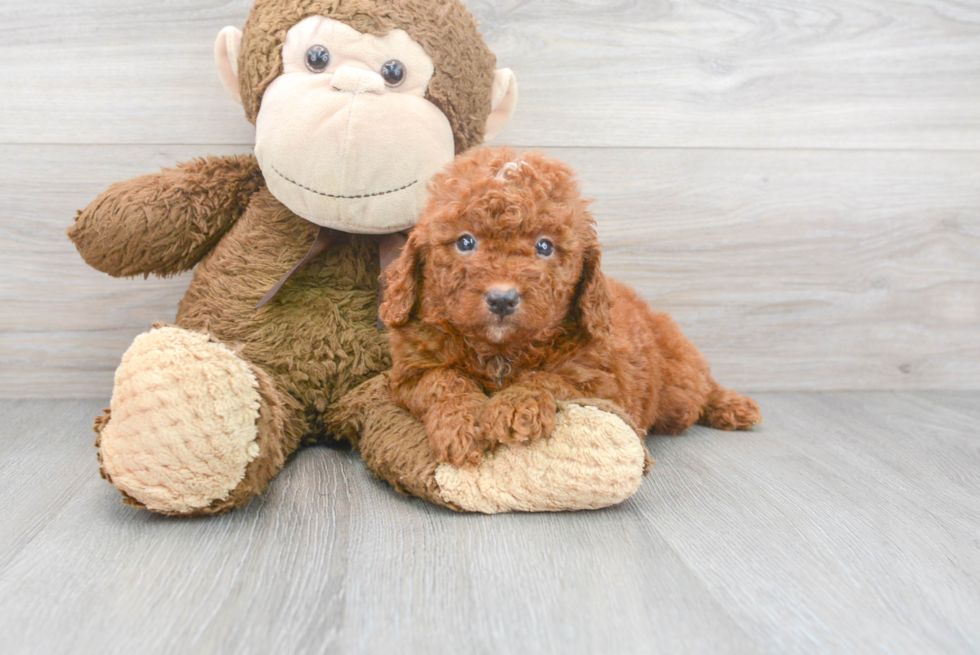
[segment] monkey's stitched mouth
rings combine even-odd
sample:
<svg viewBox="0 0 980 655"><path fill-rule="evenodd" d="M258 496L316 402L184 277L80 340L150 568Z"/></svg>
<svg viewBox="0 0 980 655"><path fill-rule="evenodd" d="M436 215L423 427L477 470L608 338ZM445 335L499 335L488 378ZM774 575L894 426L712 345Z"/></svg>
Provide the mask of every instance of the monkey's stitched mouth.
<svg viewBox="0 0 980 655"><path fill-rule="evenodd" d="M358 199L382 196L391 194L408 188L416 184L418 180L413 181L401 187L384 191L367 194L355 195L342 195L325 193L311 188L299 182L288 177L273 166L272 169L285 180L303 189L321 196L339 199Z"/></svg>

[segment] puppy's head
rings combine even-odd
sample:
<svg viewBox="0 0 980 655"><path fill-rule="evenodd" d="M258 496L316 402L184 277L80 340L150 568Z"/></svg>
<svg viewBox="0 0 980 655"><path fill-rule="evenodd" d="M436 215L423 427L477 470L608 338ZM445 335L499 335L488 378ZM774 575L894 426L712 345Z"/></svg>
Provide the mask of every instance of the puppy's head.
<svg viewBox="0 0 980 655"><path fill-rule="evenodd" d="M581 329L591 338L603 336L609 327L609 293L600 269L600 253L593 220L582 197L573 171L564 163L535 152L519 154L508 148L481 148L457 158L451 166L432 180L427 206L400 257L385 272L387 288L380 318L391 327L403 326L414 313L421 321L435 325L450 325L471 339L503 345L520 345L529 341L549 339L562 331Z"/></svg>

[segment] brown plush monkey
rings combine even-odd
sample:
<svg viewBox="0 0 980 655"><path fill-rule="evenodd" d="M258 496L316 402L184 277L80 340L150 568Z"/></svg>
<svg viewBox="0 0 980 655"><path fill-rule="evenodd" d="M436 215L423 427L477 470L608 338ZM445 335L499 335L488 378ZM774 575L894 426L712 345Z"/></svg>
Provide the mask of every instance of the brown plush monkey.
<svg viewBox="0 0 980 655"><path fill-rule="evenodd" d="M69 234L87 263L113 276L170 275L197 267L173 326L161 325L135 339L118 368L110 411L95 421L102 472L131 505L173 515L215 514L232 509L263 490L302 441L346 439L359 448L370 469L400 490L455 509L492 512L514 509L569 509L603 506L622 500L636 490L644 464L643 444L613 406L585 402L562 407L554 439L499 451L476 470L438 466L430 454L423 425L390 402L386 372L390 366L387 337L376 325L380 250L392 250L390 235L415 225L430 176L462 151L492 137L512 115L517 90L510 70L494 71L495 59L482 40L471 15L458 0L257 0L242 33L230 27L220 33L215 50L221 78L256 126L255 156L208 157L112 186L79 215Z"/></svg>

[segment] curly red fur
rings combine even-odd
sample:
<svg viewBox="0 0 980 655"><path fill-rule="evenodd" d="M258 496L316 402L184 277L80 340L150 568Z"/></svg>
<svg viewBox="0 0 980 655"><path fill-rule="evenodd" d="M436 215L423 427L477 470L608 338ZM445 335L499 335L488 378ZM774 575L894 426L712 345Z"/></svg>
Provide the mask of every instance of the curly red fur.
<svg viewBox="0 0 980 655"><path fill-rule="evenodd" d="M762 421L757 403L715 383L705 359L667 314L654 312L632 289L603 275L595 224L574 174L566 164L539 153L518 153L506 148L480 148L460 157L432 182L430 201L401 255L384 273L387 289L380 316L390 329L393 361L392 392L396 401L426 423L437 459L459 465L478 462L484 450L502 442L526 441L549 435L555 423L556 401L590 397L609 399L622 407L642 429L677 435L696 422L725 430L746 429ZM491 311L485 294L494 289L514 289L521 294L515 313L501 317ZM455 244L462 234L475 237L476 249L462 253ZM535 248L542 237L554 244L554 254L544 257Z"/></svg>

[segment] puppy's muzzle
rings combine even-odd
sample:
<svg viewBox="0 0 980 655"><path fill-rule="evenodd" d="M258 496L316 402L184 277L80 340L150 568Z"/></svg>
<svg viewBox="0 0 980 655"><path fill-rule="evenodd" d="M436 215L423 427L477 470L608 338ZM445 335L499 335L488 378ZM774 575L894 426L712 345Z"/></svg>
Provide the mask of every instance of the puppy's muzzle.
<svg viewBox="0 0 980 655"><path fill-rule="evenodd" d="M485 299L490 311L494 314L500 317L508 316L514 313L521 301L521 294L515 289L507 290L493 290L486 293Z"/></svg>

